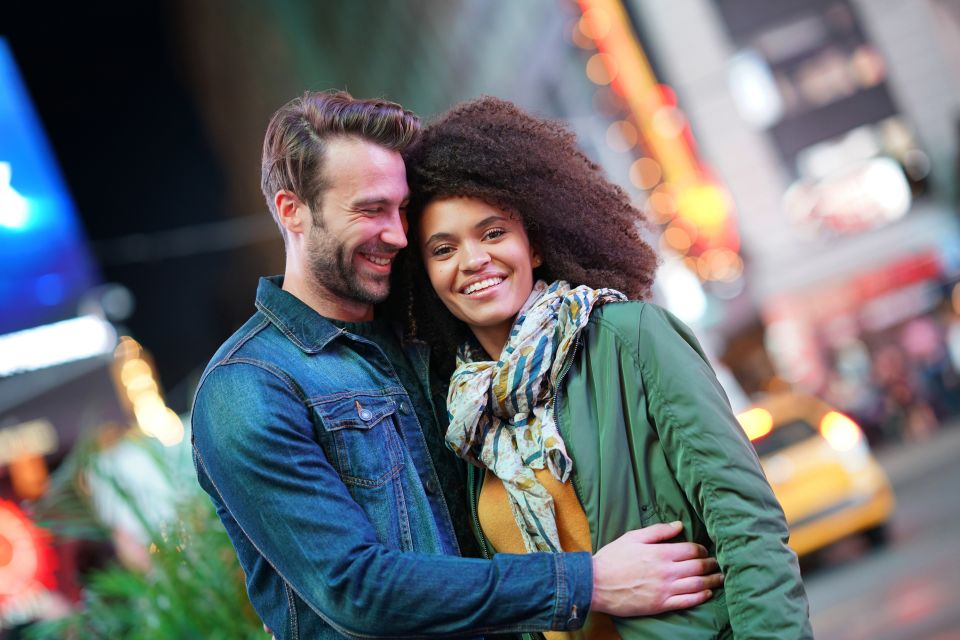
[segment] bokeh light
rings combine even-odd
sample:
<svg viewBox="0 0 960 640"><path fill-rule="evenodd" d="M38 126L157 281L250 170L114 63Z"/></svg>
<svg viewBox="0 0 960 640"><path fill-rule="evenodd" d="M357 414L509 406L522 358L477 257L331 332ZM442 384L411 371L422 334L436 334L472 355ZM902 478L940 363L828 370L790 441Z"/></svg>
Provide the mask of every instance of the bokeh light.
<svg viewBox="0 0 960 640"><path fill-rule="evenodd" d="M660 164L652 158L648 157L643 157L636 160L631 166L629 172L629 178L632 184L639 189L646 190L654 188L660 181L662 177L662 170Z"/></svg>

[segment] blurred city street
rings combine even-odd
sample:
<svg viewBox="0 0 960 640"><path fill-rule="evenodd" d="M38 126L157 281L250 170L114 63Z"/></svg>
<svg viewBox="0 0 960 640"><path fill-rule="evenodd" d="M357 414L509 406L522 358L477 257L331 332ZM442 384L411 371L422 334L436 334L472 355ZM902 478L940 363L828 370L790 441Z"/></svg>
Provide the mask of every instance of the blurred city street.
<svg viewBox="0 0 960 640"><path fill-rule="evenodd" d="M259 281L290 268L287 232L278 232L275 166L263 161L265 128L278 107L306 93L345 90L355 97L397 102L428 124L478 96L494 96L567 128L582 153L628 197L630 213L611 240L593 232L613 216L607 206L584 206L576 227L614 256L641 256L636 234L656 253L658 269L645 299L669 311L697 337L755 451L787 521L806 585L815 635L821 640L960 640L960 127L960 0L285 0L254 2L169 0L164 2L61 4L55 21L44 3L6 3L0 23L0 640L80 638L267 638L224 523L196 478L191 413L210 358L251 317ZM391 297L365 315L401 334L419 307L393 282ZM418 269L396 252L373 263L332 236L337 255L386 273ZM336 443L355 434L331 423L310 401L311 430ZM438 405L430 455L442 460L447 413ZM447 389L440 382L399 403L399 412L432 394L442 405ZM329 183L325 158L311 179L321 203ZM437 346L450 336L435 330L430 366L442 370ZM527 228L554 232L560 225L541 225L516 207ZM527 154L500 153L497 162L516 162ZM470 518L450 513L469 537ZM308 325L331 319L316 307ZM308 443L321 458L332 444ZM406 252L425 251L411 234ZM271 420L250 420L267 434ZM422 473L424 497L434 481Z"/></svg>
<svg viewBox="0 0 960 640"><path fill-rule="evenodd" d="M960 610L957 606L957 595L960 591L960 555L957 543L960 537L960 466L956 462L960 456L960 424L954 423L946 426L929 440L889 451L878 458L890 476L898 498L889 543L883 548L872 551L856 540L841 543L827 551L820 567L808 569L805 574L815 635L822 640L943 640L960 638Z"/></svg>

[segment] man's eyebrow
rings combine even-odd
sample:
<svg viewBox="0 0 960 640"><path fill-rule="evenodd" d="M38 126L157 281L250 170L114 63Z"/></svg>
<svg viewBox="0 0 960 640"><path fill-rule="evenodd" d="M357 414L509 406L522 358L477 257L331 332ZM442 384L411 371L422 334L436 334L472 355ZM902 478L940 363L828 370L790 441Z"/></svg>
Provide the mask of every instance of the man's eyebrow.
<svg viewBox="0 0 960 640"><path fill-rule="evenodd" d="M373 196L358 199L352 202L351 206L355 208L361 208L376 205L387 205L394 201L390 198L382 196ZM401 200L401 206L406 206L409 202L409 194Z"/></svg>

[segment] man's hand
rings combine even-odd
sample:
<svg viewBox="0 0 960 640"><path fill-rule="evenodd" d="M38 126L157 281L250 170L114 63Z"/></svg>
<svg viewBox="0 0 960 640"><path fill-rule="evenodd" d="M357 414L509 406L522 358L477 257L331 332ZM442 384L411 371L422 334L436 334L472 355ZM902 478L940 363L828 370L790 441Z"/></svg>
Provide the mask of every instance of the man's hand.
<svg viewBox="0 0 960 640"><path fill-rule="evenodd" d="M715 559L707 557L707 551L703 546L693 543L662 543L679 535L682 529L680 521L668 524L659 524L629 532L597 551L593 558L594 576L591 610L623 617L651 615L701 604L712 596L712 590L721 586L723 581Z"/></svg>

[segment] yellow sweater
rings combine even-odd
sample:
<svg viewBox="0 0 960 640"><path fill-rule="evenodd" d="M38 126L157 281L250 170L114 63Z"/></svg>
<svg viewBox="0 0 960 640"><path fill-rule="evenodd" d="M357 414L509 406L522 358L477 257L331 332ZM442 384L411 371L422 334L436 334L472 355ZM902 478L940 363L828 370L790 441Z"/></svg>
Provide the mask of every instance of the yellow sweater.
<svg viewBox="0 0 960 640"><path fill-rule="evenodd" d="M477 514L483 534L497 552L518 554L526 552L520 531L509 505L507 492L501 480L487 470L478 500ZM548 469L534 471L537 478L547 490L554 500L560 544L564 551L583 551L592 552L589 526L586 516L570 482L564 484L555 479ZM548 640L620 640L612 621L607 615L591 612L581 630L573 632L549 632L545 634Z"/></svg>

